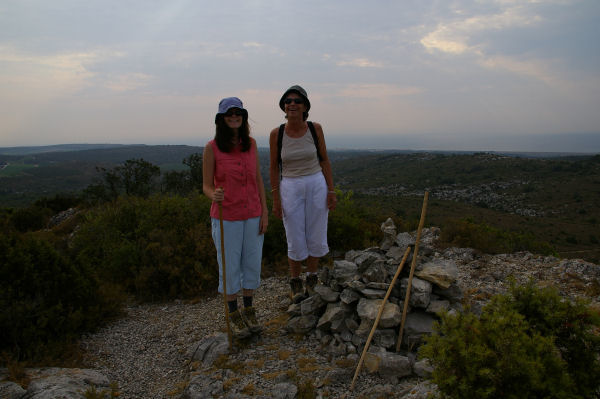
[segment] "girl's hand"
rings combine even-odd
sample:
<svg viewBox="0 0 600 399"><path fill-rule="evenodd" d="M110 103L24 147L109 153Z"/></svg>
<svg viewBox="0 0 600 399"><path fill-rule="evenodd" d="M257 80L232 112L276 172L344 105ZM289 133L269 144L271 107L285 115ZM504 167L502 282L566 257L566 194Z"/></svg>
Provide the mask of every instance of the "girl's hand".
<svg viewBox="0 0 600 399"><path fill-rule="evenodd" d="M268 211L266 211L261 215L260 222L259 234L261 234L261 235L266 233L268 224Z"/></svg>
<svg viewBox="0 0 600 399"><path fill-rule="evenodd" d="M215 202L222 202L224 199L224 190L221 186L220 188L218 188L214 191L212 200Z"/></svg>

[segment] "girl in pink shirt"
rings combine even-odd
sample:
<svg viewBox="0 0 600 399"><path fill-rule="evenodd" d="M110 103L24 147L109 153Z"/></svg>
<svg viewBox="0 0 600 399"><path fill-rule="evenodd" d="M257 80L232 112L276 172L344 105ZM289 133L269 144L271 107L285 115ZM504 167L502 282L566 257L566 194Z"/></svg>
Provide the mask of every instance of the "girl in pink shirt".
<svg viewBox="0 0 600 399"><path fill-rule="evenodd" d="M239 98L231 97L221 100L215 119L216 129L215 138L204 147L203 162L203 193L213 200L210 213L213 239L216 247L219 266L219 292L223 293L223 285L219 216L218 203L222 205L227 281L227 298L232 331L236 337L243 338L261 331L252 303L254 290L259 286L264 235L268 224L268 211L255 140L249 136L248 114ZM240 290L242 294L244 307L239 311L237 301Z"/></svg>

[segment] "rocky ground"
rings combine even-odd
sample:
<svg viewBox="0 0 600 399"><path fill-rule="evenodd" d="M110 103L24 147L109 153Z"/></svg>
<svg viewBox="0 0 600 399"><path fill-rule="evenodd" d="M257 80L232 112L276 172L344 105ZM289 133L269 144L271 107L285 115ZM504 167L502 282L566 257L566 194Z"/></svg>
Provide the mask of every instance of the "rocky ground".
<svg viewBox="0 0 600 399"><path fill-rule="evenodd" d="M417 379L398 380L382 379L362 372L352 393L348 391L356 365L357 355L338 357L322 350L322 342L313 334L306 336L291 336L285 333L283 327L289 302L286 277L275 277L264 280L256 294L255 305L259 317L266 325L262 335L242 344L224 361L208 368L189 362L189 351L193 344L207 336L223 331L223 305L221 297L213 297L194 304L176 302L157 305L136 305L127 308L127 316L96 334L84 338L81 343L86 352L86 360L90 367L99 370L119 385L122 398L156 398L179 397L192 377L201 376L216 382L214 394L218 397L236 397L251 396L274 397L273 388L288 389L291 384L299 391L314 391L318 397L386 397L408 398L413 390L424 390ZM451 248L431 255L454 259L459 267L459 283L466 296L464 300L476 307L481 305L494 294L506 291L509 277L513 277L522 284L532 278L541 284L557 286L563 294L572 297L581 296L591 298L598 303L597 285L600 280L600 267L586 262L545 257L522 253L491 256L477 253L470 249Z"/></svg>
<svg viewBox="0 0 600 399"><path fill-rule="evenodd" d="M326 351L323 339L314 333L304 336L295 336L286 333L283 328L289 303L287 279L282 276L265 279L256 293L255 302L258 317L265 325L263 334L236 346L229 356L221 358L209 366L191 360L191 352L200 340L224 330L222 297L214 296L195 303L177 301L159 304L129 305L126 310L126 316L94 334L83 337L80 344L84 354L84 366L107 376L102 384L106 390L109 382L118 385L119 398L181 398L213 397L228 398L261 397L374 398L378 397L411 399L424 398L432 388L427 382L414 377L400 380L393 378L384 379L363 371L359 376L353 392L349 390L359 354L337 354ZM497 255L478 254L472 249L453 248L442 250L424 244L422 256L439 257L454 260L459 268L459 284L465 295L464 302L480 308L493 294L505 292L510 276L522 283L532 278L541 284L556 286L564 296L591 298L597 307L600 302L600 266L578 260L563 260L524 253ZM431 231L430 245L435 237L435 231ZM39 398L44 396L25 396Z"/></svg>

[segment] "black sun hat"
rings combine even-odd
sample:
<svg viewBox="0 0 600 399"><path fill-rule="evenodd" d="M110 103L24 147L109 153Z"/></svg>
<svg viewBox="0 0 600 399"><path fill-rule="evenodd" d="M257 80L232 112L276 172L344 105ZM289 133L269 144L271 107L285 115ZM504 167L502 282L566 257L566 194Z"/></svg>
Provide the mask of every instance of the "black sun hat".
<svg viewBox="0 0 600 399"><path fill-rule="evenodd" d="M306 92L301 86L297 85L293 85L288 89L285 92L282 96L279 102L279 105L282 111L284 111L284 101L289 93L294 92L301 96L303 99L306 107L306 111L307 113L310 109L310 102L307 96Z"/></svg>

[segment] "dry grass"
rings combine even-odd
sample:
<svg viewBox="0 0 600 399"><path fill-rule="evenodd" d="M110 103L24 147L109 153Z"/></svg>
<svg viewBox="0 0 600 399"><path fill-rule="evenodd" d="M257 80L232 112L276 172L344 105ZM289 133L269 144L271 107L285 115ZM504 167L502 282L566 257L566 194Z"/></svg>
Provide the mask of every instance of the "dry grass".
<svg viewBox="0 0 600 399"><path fill-rule="evenodd" d="M260 391L258 390L257 389L253 383L250 383L248 384L242 388L241 392L246 395L253 396L257 396L255 395L260 394Z"/></svg>
<svg viewBox="0 0 600 399"><path fill-rule="evenodd" d="M275 372L261 374L263 375L261 376L267 380L272 380L276 378L285 373L284 371L277 371Z"/></svg>
<svg viewBox="0 0 600 399"><path fill-rule="evenodd" d="M355 361L351 359L344 358L340 359L337 359L335 362L338 367L345 368L354 368L356 365L356 361Z"/></svg>
<svg viewBox="0 0 600 399"><path fill-rule="evenodd" d="M313 372L320 369L320 368L316 363L316 359L314 358L298 358L297 360L298 370L303 373L308 373Z"/></svg>
<svg viewBox="0 0 600 399"><path fill-rule="evenodd" d="M281 360L288 360L291 355L291 351L283 349L278 351L277 355L280 361Z"/></svg>
<svg viewBox="0 0 600 399"><path fill-rule="evenodd" d="M30 382L30 379L25 370L26 364L22 362L16 361L11 358L7 355L3 356L7 368L8 374L8 380L14 382L18 384L22 387L26 389Z"/></svg>

